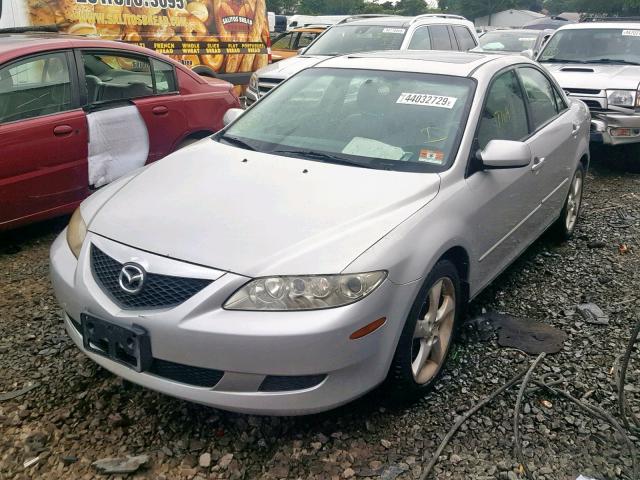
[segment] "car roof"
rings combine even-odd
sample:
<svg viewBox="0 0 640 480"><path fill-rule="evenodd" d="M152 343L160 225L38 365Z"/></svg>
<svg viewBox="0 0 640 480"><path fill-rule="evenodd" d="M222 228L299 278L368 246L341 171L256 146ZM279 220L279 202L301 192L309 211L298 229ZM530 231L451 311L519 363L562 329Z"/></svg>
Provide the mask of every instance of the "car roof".
<svg viewBox="0 0 640 480"><path fill-rule="evenodd" d="M525 34L538 35L547 30L524 29L515 29L503 28L499 28L494 30L488 31L484 34L499 33L506 33Z"/></svg>
<svg viewBox="0 0 640 480"><path fill-rule="evenodd" d="M557 31L561 30L588 29L609 29L613 28L622 29L640 29L640 21L636 22L608 22L602 21L604 22L595 22L573 23L563 26L556 30Z"/></svg>
<svg viewBox="0 0 640 480"><path fill-rule="evenodd" d="M158 58L166 62L170 62L182 68L182 64L151 50L127 43L101 39L96 36L78 36L61 33L39 33L0 33L0 64L18 57L45 51L72 48L109 48L128 51Z"/></svg>
<svg viewBox="0 0 640 480"><path fill-rule="evenodd" d="M515 63L514 58L519 61L533 63L524 57L519 55L515 56L505 55L499 57L480 53L427 50L421 51L414 50L410 51L383 51L351 54L330 59L318 64L318 67L327 68L352 68L429 73L463 77L467 77L480 67L491 62L503 64Z"/></svg>
<svg viewBox="0 0 640 480"><path fill-rule="evenodd" d="M424 15L424 16L413 17L407 16L388 16L374 17L362 19L355 19L348 22L337 24L331 28L338 28L346 26L362 25L379 26L400 27L407 28L414 24L428 24L435 23L458 24L469 24L469 21L461 18L438 16L437 15L429 16Z"/></svg>

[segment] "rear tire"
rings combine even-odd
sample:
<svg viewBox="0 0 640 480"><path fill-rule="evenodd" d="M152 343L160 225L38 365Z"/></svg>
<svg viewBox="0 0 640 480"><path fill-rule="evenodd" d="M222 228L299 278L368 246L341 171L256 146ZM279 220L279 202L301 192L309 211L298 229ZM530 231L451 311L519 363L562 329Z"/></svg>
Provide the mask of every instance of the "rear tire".
<svg viewBox="0 0 640 480"><path fill-rule="evenodd" d="M414 302L401 334L387 378L387 385L395 400L413 400L427 393L436 382L448 357L463 308L463 294L458 270L450 260L440 260L428 275Z"/></svg>
<svg viewBox="0 0 640 480"><path fill-rule="evenodd" d="M584 166L580 163L573 176L569 191L561 212L560 216L550 228L550 232L553 238L558 241L563 242L568 240L572 237L578 222L582 201L585 173Z"/></svg>

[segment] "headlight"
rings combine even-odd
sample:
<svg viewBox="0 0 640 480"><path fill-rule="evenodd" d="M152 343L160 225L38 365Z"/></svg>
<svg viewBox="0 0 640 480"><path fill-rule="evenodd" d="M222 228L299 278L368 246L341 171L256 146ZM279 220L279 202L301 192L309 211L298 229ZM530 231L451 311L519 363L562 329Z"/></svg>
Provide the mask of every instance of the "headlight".
<svg viewBox="0 0 640 480"><path fill-rule="evenodd" d="M249 87L251 90L258 91L258 77L256 73L254 72L250 78Z"/></svg>
<svg viewBox="0 0 640 480"><path fill-rule="evenodd" d="M81 215L80 208L77 208L71 218L67 230L67 235L66 235L68 244L75 257L78 258L87 232L86 225Z"/></svg>
<svg viewBox="0 0 640 480"><path fill-rule="evenodd" d="M337 307L347 305L358 301L367 296L381 284L387 275L385 271L355 274L271 277L259 278L251 281L242 287L225 302L224 308L230 310L273 311L312 310Z"/></svg>
<svg viewBox="0 0 640 480"><path fill-rule="evenodd" d="M608 104L610 105L626 107L634 107L636 99L636 92L631 90L607 90L607 94Z"/></svg>

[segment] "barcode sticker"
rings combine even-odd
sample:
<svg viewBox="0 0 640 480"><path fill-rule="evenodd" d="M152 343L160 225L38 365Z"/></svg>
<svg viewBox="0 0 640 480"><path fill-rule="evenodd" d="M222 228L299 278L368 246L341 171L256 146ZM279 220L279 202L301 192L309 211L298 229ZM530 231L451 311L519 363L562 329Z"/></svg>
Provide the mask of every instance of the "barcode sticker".
<svg viewBox="0 0 640 480"><path fill-rule="evenodd" d="M396 102L398 104L427 106L451 109L455 104L458 98L453 97L438 95L411 93L402 93Z"/></svg>

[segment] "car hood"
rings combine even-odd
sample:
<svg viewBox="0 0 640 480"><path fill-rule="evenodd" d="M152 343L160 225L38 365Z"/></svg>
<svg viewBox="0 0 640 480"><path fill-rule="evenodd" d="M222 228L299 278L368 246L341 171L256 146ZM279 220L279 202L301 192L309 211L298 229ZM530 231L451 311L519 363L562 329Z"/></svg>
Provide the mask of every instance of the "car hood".
<svg viewBox="0 0 640 480"><path fill-rule="evenodd" d="M168 257L248 276L339 273L345 269L355 258L436 196L441 178L436 174L396 172L338 165L253 152L219 144L211 139L206 139L181 150L146 168L109 199L88 222L92 232L133 247Z"/></svg>
<svg viewBox="0 0 640 480"><path fill-rule="evenodd" d="M636 90L640 82L640 66L624 65L582 64L558 64L542 63L554 76L562 88L577 88L602 90L609 89L623 89Z"/></svg>
<svg viewBox="0 0 640 480"><path fill-rule="evenodd" d="M258 71L258 76L261 78L265 77L270 78L286 79L302 70L306 68L312 67L324 60L331 58L327 56L319 56L301 55L282 60L264 67Z"/></svg>

